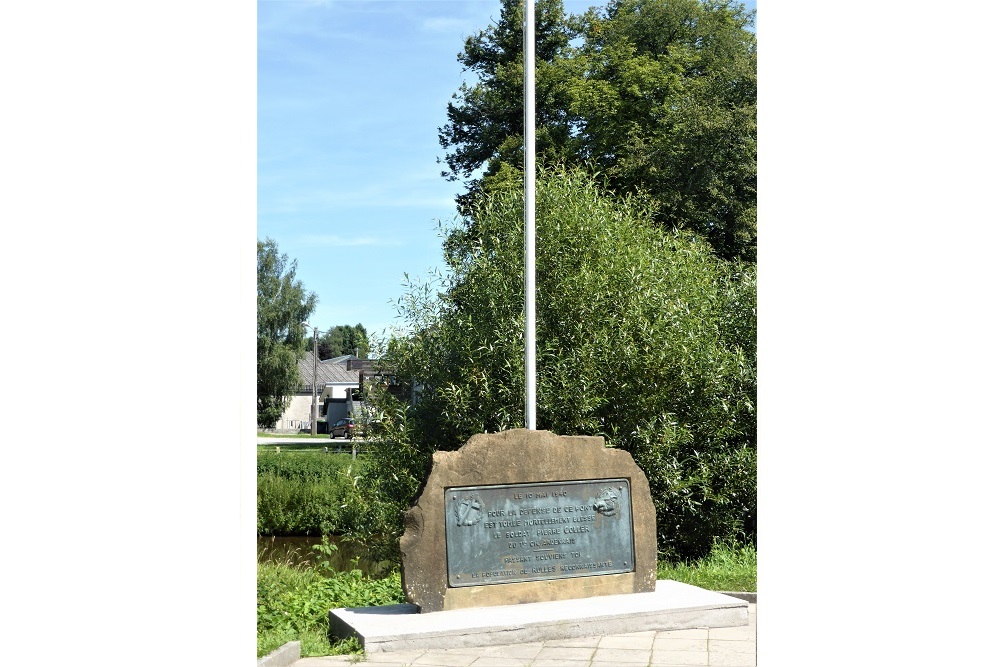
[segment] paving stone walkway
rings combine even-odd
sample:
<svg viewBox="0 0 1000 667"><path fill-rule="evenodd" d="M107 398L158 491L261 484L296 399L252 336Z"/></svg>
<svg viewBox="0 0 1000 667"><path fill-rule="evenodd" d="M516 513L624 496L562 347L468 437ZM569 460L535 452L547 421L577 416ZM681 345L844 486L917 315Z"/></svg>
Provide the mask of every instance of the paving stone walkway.
<svg viewBox="0 0 1000 667"><path fill-rule="evenodd" d="M379 653L362 656L313 657L298 659L291 667L329 667L354 663L411 667L700 667L756 667L756 604L749 604L749 625L740 627L656 631L474 648L426 649Z"/></svg>

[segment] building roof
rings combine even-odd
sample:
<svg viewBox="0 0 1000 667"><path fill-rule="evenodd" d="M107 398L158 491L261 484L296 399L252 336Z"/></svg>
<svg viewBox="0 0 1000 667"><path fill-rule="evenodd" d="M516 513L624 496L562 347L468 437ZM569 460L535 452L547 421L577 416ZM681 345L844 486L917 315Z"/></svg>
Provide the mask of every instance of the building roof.
<svg viewBox="0 0 1000 667"><path fill-rule="evenodd" d="M324 360L321 359L319 363L322 364L340 364L345 363L349 360L358 359L353 355L348 354Z"/></svg>
<svg viewBox="0 0 1000 667"><path fill-rule="evenodd" d="M327 383L333 382L344 383L358 383L358 371L347 371L347 360L355 357L346 356L319 362L316 366L316 384L320 387ZM314 359L313 351L309 349L303 359L298 362L302 383L310 387L313 383Z"/></svg>

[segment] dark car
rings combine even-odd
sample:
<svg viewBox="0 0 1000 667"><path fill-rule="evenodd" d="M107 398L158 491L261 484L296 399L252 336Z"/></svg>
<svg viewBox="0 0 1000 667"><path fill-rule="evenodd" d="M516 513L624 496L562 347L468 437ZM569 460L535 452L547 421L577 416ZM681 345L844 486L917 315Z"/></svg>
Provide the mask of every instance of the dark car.
<svg viewBox="0 0 1000 667"><path fill-rule="evenodd" d="M337 421L334 425L330 427L330 438L343 437L349 439L353 438L355 430L354 418L345 418Z"/></svg>

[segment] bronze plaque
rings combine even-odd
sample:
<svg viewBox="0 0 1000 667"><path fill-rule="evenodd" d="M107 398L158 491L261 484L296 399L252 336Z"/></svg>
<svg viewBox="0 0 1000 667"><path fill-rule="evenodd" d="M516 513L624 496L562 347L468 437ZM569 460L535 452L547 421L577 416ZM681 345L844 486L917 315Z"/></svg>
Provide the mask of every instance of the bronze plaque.
<svg viewBox="0 0 1000 667"><path fill-rule="evenodd" d="M627 479L599 479L575 481L445 488L447 569L449 586L457 587L623 573L635 571L630 487Z"/></svg>

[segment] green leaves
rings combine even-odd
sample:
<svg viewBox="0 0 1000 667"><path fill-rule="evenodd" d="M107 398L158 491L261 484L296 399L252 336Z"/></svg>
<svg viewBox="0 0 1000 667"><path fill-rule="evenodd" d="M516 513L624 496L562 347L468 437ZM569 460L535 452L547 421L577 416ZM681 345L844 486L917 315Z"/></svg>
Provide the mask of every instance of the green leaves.
<svg viewBox="0 0 1000 667"><path fill-rule="evenodd" d="M370 346L366 328L360 323L354 326L348 325L339 325L332 327L320 337L318 343L320 359L328 359L343 355L356 355L363 359L367 358L370 351Z"/></svg>
<svg viewBox="0 0 1000 667"><path fill-rule="evenodd" d="M519 0L501 0L500 18L496 23L468 38L458 58L466 69L476 74L479 80L471 85L463 84L447 108L447 123L439 129L439 140L443 148L451 149L445 158L449 169L444 175L452 180L471 177L482 168L486 177L495 176L505 165L521 165L523 160L523 3ZM574 130L573 119L566 113L569 106L566 65L575 48L569 45L583 27L579 18L564 15L562 0L537 0L536 5L536 82L537 150L555 161L568 156ZM463 206L471 205L480 189L480 178L466 182L470 191L460 199Z"/></svg>
<svg viewBox="0 0 1000 667"><path fill-rule="evenodd" d="M297 361L305 348L306 331L302 324L313 313L317 300L315 293L306 292L301 282L295 279L296 263L283 254L279 254L277 245L271 238L257 244L257 420L259 428L272 428L287 406L289 397L300 383Z"/></svg>
<svg viewBox="0 0 1000 667"><path fill-rule="evenodd" d="M285 565L261 562L258 566L257 579L257 614L258 656L263 655L284 643L293 640L301 640L303 656L327 655L360 650L357 644L331 646L328 639L328 615L331 608L386 605L404 601L399 572L382 579L367 578L359 571L337 572L295 568Z"/></svg>
<svg viewBox="0 0 1000 667"><path fill-rule="evenodd" d="M353 486L350 481L350 457L314 452L259 453L257 457L257 534L282 535L322 535L340 532L350 519L343 506L353 494Z"/></svg>
<svg viewBox="0 0 1000 667"><path fill-rule="evenodd" d="M536 79L536 140L540 163L576 165L603 177L605 188L620 194L642 192L651 204L653 221L665 229L684 228L701 234L723 258L756 261L756 40L748 28L754 18L739 6L724 2L689 0L613 0L601 11L592 10L581 16L564 15L561 0L541 0L538 11ZM521 4L513 0L503 0L500 21L470 38L459 60L480 79L461 87L448 107L448 123L438 131L452 180L467 178L468 191L458 199L466 215L506 168L519 168L523 163Z"/></svg>
<svg viewBox="0 0 1000 667"><path fill-rule="evenodd" d="M707 552L714 537L752 537L755 506L756 381L755 366L755 267L718 260L706 243L690 232L664 231L651 222L647 206L637 199L607 197L592 177L577 169L543 169L537 184L536 240L538 427L562 434L604 434L610 445L630 451L650 479L658 514L660 548L663 553L690 558ZM416 493L432 451L455 449L474 434L520 427L524 424L522 186L518 178L496 179L470 220L444 232L452 274L441 277L434 291L415 286L403 300L405 317L421 324L410 338L390 344L388 363L420 388L415 403L387 413L386 431L372 447L366 494L381 505L379 526L398 536L402 530L401 514Z"/></svg>

